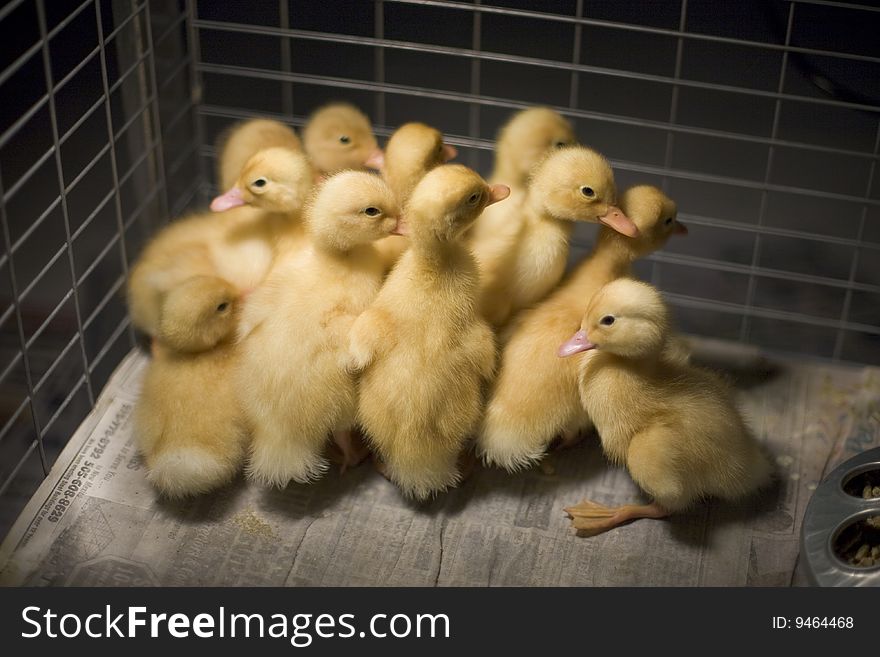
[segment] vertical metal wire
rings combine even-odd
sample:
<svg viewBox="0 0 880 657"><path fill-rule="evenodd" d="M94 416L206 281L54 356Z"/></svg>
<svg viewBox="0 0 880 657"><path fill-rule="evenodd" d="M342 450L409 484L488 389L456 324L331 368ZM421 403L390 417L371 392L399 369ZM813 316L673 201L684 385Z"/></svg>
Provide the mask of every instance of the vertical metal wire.
<svg viewBox="0 0 880 657"><path fill-rule="evenodd" d="M1 174L0 177L0 223L2 223L3 239L7 257L7 266L9 271L10 287L15 315L20 349L28 394L28 404L30 408L41 464L44 474L48 474L49 468L42 441L42 435L40 423L36 407L36 399L34 385L28 356L27 343L25 337L23 320L20 306L21 298L16 274L6 205L2 200L4 196L4 187Z"/></svg>
<svg viewBox="0 0 880 657"><path fill-rule="evenodd" d="M843 327L848 320L851 304L856 273L859 265L860 250L857 246L854 250L848 277L848 285L846 290L840 318L841 328L839 328L836 336L833 359L837 360L841 357L846 331ZM869 198L876 172L877 158L880 147L880 120L878 126L873 149L874 159L871 160L865 192L865 200ZM863 239L865 226L867 218L868 204L862 205L856 239L860 244Z"/></svg>
<svg viewBox="0 0 880 657"><path fill-rule="evenodd" d="M580 64L582 43L582 23L576 22L574 29L574 35L572 53L572 64L576 66ZM570 82L569 107L573 109L578 106L579 96L579 73L576 69L571 72ZM583 0L577 0L575 14L577 19L583 18Z"/></svg>
<svg viewBox="0 0 880 657"><path fill-rule="evenodd" d="M764 224L769 195L765 187L761 192L757 224L758 230L755 235L746 296L740 328L740 341L745 342L749 338L751 326L751 317L750 312L752 308L757 284L757 277L754 272L760 259L761 247L761 228ZM777 140L782 101L778 96L774 104L774 111L771 132L771 141ZM772 142L768 148L768 152L763 181L764 186L769 185L775 153L775 147ZM782 94L784 90L788 60L788 50L783 51L777 90L777 94ZM784 45L790 46L796 2L790 2Z"/></svg>
<svg viewBox="0 0 880 657"><path fill-rule="evenodd" d="M159 97L156 70L156 54L153 47L152 26L152 19L150 11L150 4L149 0L144 5L145 9L146 37L146 51L150 53L148 60L150 84L152 91L152 96L151 106L155 121L155 136L150 128L147 141L151 143L155 140L156 146L155 150L157 174L157 185L163 192L160 196L160 201L164 218L168 219L171 203L166 176L162 127L159 104ZM144 55L140 50L141 44L139 44L139 55ZM145 122L145 126L150 126L149 122Z"/></svg>
<svg viewBox="0 0 880 657"><path fill-rule="evenodd" d="M676 54L674 70L674 82L672 87L670 105L669 124L674 125L677 119L680 91L680 87L677 83L681 78L684 44L683 36L678 36L676 46ZM667 130L663 169L667 170L671 169L674 149L675 133L671 130ZM682 0L679 21L679 33L684 35L687 25L687 0ZM652 283L656 286L660 287L661 271L659 264L656 260L652 262L651 273ZM661 185L663 191L668 193L669 183L669 178L664 174Z"/></svg>
<svg viewBox="0 0 880 657"><path fill-rule="evenodd" d="M468 109L468 126L469 136L474 139L478 138L480 134L480 104L471 102ZM479 58L473 57L470 63L470 85L469 90L471 95L476 96L480 95L481 79L481 63ZM481 52L481 12L474 11L472 15L472 37L471 48L476 53ZM478 152L472 149L469 154L468 164L471 168L478 169ZM475 5L480 5L482 0L475 0Z"/></svg>
<svg viewBox="0 0 880 657"><path fill-rule="evenodd" d="M191 95L194 107L194 128L196 142L199 146L196 150L198 171L201 179L201 188L200 201L204 201L208 191L207 187L210 179L200 148L205 145L204 116L198 111L198 107L202 102L203 89L204 85L198 66L201 60L201 55L198 28L196 27L197 13L196 0L186 0L188 38L189 42L189 54L191 65Z"/></svg>
<svg viewBox="0 0 880 657"><path fill-rule="evenodd" d="M375 57L374 62L374 76L376 84L384 84L385 80L385 47L380 45L375 47L374 53ZM376 40L384 40L384 4L383 0L375 0L374 5L374 36ZM383 91L374 92L375 112L374 124L382 126L386 126L386 97Z"/></svg>
<svg viewBox="0 0 880 657"><path fill-rule="evenodd" d="M129 273L127 248L125 241L125 235L116 152L111 108L110 103L109 82L106 58L106 43L104 37L100 0L95 0L96 23L100 49L100 58L103 94L109 149L113 187L115 211L119 236L120 254L121 262L126 281ZM129 323L129 343L133 347L137 344L133 326Z"/></svg>
<svg viewBox="0 0 880 657"><path fill-rule="evenodd" d="M79 282L77 278L71 235L69 214L60 149L60 140L56 108L54 84L50 56L47 24L45 10L44 0L37 0L37 9L39 26L42 43L42 54L43 64L49 96L49 107L50 119L54 148L54 157L61 202L71 284L74 290L73 299L79 339L80 351L84 372L89 372L89 363L85 347L84 329L78 291ZM86 377L86 386L90 405L94 405L95 397L90 378ZM48 474L48 469L44 458L44 468ZM41 458L45 457L41 448ZM42 438L38 432L41 442Z"/></svg>
<svg viewBox="0 0 880 657"><path fill-rule="evenodd" d="M292 52L290 39L286 37L280 37L281 53L281 61L282 71L288 74L292 72ZM286 81L282 83L282 111L286 117L293 117L293 91L291 82ZM280 27L285 31L290 29L290 16L288 0L279 0L279 19Z"/></svg>

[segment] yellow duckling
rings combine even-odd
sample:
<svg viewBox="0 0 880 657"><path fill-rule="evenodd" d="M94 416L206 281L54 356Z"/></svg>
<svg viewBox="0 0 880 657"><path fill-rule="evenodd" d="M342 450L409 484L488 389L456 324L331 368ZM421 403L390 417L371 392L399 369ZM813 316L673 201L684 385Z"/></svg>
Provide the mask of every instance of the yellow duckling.
<svg viewBox="0 0 880 657"><path fill-rule="evenodd" d="M494 370L495 348L493 332L475 311L478 277L475 260L462 242L462 234L486 206L506 198L510 189L501 185L489 186L474 172L460 165L442 165L427 173L413 191L405 210L411 245L389 275L376 300L353 325L350 344L352 369L362 372L358 418L370 442L381 458L385 474L408 496L423 499L455 484L459 477L457 458L478 422L482 406L482 388Z"/></svg>
<svg viewBox="0 0 880 657"><path fill-rule="evenodd" d="M392 190L401 206L405 204L416 185L428 171L454 158L458 154L454 147L444 143L442 133L431 127L421 123L407 123L397 129L391 136L387 142L381 164L382 175ZM408 239L403 236L390 236L378 242L376 246L382 255L386 270L390 270L408 245Z"/></svg>
<svg viewBox="0 0 880 657"><path fill-rule="evenodd" d="M486 319L496 327L503 326L516 312L541 300L556 286L564 274L568 253L569 241L575 221L600 222L629 237L637 236L638 231L634 223L616 206L617 196L612 169L599 153L583 147L566 147L554 151L534 170L523 205L519 210L522 214L518 231L500 250L500 257L493 261L480 261L481 285L480 309Z"/></svg>
<svg viewBox="0 0 880 657"><path fill-rule="evenodd" d="M280 147L296 152L302 152L302 144L295 132L283 123L270 119L257 118L237 123L224 133L218 141L218 169L217 178L220 189L227 190L232 188L238 180L242 170L250 158L259 151L269 148Z"/></svg>
<svg viewBox="0 0 880 657"><path fill-rule="evenodd" d="M242 355L237 375L238 393L254 435L246 474L261 484L285 487L291 480L303 483L320 477L328 465L322 453L332 433L345 458L343 465L355 465L366 453L358 454L352 434L357 407L357 380L347 369L349 332L355 319L368 307L378 293L384 273L379 255L372 243L398 229L398 209L393 193L379 177L363 172L347 171L325 180L305 213L311 245L298 252L280 258L264 283L246 299L240 330Z"/></svg>
<svg viewBox="0 0 880 657"><path fill-rule="evenodd" d="M572 125L556 111L543 107L533 107L516 113L499 131L496 148L494 168L489 183L502 183L511 187L511 195L505 204L492 206L486 209L468 232L468 242L482 269L492 269L492 263L503 257L506 250L520 228L521 214L516 211L521 205L525 196L528 178L531 170L556 149L578 144Z"/></svg>
<svg viewBox="0 0 880 657"><path fill-rule="evenodd" d="M606 226L602 226L592 254L576 268L558 289L536 307L525 311L509 326L503 346L497 375L477 442L487 462L512 471L526 466L541 458L552 441L561 434L565 442L572 443L580 431L591 425L577 394L578 364L575 359L559 360L554 347L565 340L579 324L590 299L605 284L621 277L632 276L632 263L663 246L670 235L687 231L677 220L676 204L658 189L649 185L629 188L621 197L621 207L638 227L639 237L627 237Z"/></svg>
<svg viewBox="0 0 880 657"><path fill-rule="evenodd" d="M615 463L626 465L635 482L653 498L653 503L609 508L588 500L566 509L580 535L595 535L637 518L661 518L685 509L706 496L735 500L749 495L769 481L773 469L736 407L731 391L719 376L709 371L665 356L670 336L669 312L658 291L647 284L624 278L606 285L593 297L578 332L559 348L559 355L564 357L583 352L594 352L592 356L580 360L579 387L581 401L599 433L605 455Z"/></svg>
<svg viewBox="0 0 880 657"><path fill-rule="evenodd" d="M342 103L335 103L324 106L313 113L305 124L303 131L303 142L305 150L312 164L321 176L348 169L378 168L381 155L368 118L353 105Z"/></svg>
<svg viewBox="0 0 880 657"><path fill-rule="evenodd" d="M148 478L163 496L175 498L207 492L228 482L238 473L244 461L247 433L233 387L233 373L236 357L233 341L236 318L237 290L217 277L195 277L167 293L160 322L169 340L159 339L145 376L142 391L134 412L134 432L148 469ZM197 327L203 348L194 348L193 340L186 338Z"/></svg>

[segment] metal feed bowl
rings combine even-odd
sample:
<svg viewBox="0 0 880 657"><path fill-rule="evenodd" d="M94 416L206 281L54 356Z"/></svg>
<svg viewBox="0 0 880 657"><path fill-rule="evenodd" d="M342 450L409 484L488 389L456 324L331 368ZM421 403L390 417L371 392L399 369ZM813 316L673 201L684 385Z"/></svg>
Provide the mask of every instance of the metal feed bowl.
<svg viewBox="0 0 880 657"><path fill-rule="evenodd" d="M880 560L872 566L854 566L835 554L835 543L841 535L854 524L873 516L880 516L880 496L866 499L844 491L845 486L853 479L863 474L876 471L880 477L880 448L874 448L847 460L828 475L816 489L807 507L801 531L801 553L807 576L811 584L819 586L880 586Z"/></svg>

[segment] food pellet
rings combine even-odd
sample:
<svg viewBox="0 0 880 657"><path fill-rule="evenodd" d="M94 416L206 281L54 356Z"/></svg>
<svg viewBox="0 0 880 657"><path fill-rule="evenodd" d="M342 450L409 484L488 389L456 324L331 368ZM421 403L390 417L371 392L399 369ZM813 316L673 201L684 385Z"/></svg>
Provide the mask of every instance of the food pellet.
<svg viewBox="0 0 880 657"><path fill-rule="evenodd" d="M862 498L865 499L870 499L872 496L872 488L870 484L868 484L864 486L862 493Z"/></svg>
<svg viewBox="0 0 880 657"><path fill-rule="evenodd" d="M880 497L880 486L874 486L872 489L872 497Z"/></svg>
<svg viewBox="0 0 880 657"><path fill-rule="evenodd" d="M871 557L876 560L880 559L880 546L874 546L871 550Z"/></svg>
<svg viewBox="0 0 880 657"><path fill-rule="evenodd" d="M870 550L870 546L866 543L862 544L855 554L854 559L856 562L863 560L868 554Z"/></svg>

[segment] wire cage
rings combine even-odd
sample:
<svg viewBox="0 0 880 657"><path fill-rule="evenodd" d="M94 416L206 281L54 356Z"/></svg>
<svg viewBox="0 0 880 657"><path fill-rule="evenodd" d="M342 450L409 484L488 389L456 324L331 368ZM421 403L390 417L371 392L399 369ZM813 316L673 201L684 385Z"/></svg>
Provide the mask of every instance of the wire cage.
<svg viewBox="0 0 880 657"><path fill-rule="evenodd" d="M880 10L871 3L812 0L641 0L474 0L349 0L261 0L245 3L163 0L10 0L0 11L4 47L0 69L0 189L3 248L0 264L0 536L6 530L88 411L113 369L136 343L121 294L129 266L149 236L166 221L205 203L212 191L216 137L233 121L261 114L300 127L313 109L330 100L348 100L370 115L380 138L410 119L434 124L460 151L460 161L488 174L496 130L515 110L535 104L552 106L572 121L581 140L610 157L620 188L643 182L659 185L674 198L692 234L638 264L638 274L663 288L681 330L805 357L880 364L880 176L876 173L880 132ZM580 226L572 245L573 261L589 248L595 229Z"/></svg>

